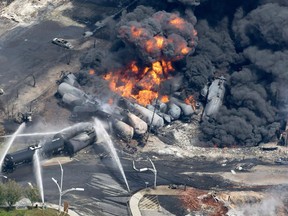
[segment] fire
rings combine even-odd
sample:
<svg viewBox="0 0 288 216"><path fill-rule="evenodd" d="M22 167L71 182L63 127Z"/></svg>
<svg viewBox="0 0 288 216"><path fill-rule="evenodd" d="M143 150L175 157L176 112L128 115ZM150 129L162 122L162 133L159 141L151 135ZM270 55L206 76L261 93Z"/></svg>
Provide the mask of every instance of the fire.
<svg viewBox="0 0 288 216"><path fill-rule="evenodd" d="M188 54L191 49L187 47L185 47L181 49L181 53L184 55Z"/></svg>
<svg viewBox="0 0 288 216"><path fill-rule="evenodd" d="M131 67L131 71L136 74L137 74L139 70L138 65L137 67L136 62L132 62Z"/></svg>
<svg viewBox="0 0 288 216"><path fill-rule="evenodd" d="M148 40L146 43L146 47L145 47L147 52L152 52L152 51L154 47L153 41L152 40Z"/></svg>
<svg viewBox="0 0 288 216"><path fill-rule="evenodd" d="M118 29L118 38L122 40L129 46L130 45L139 55L138 55L145 64L160 61L163 59L171 61L177 61L183 58L194 49L197 44L197 33L192 23L189 22L175 13L170 13L162 11L159 11L146 18L136 17L130 21L123 23Z"/></svg>
<svg viewBox="0 0 288 216"><path fill-rule="evenodd" d="M154 39L156 40L156 44L159 49L162 49L163 48L164 38L165 37L159 36L155 36Z"/></svg>
<svg viewBox="0 0 288 216"><path fill-rule="evenodd" d="M161 49L159 50L163 49L165 40L165 38L161 36L155 36L151 39L146 41L145 46L146 51L149 53L150 53L154 50L157 49Z"/></svg>
<svg viewBox="0 0 288 216"><path fill-rule="evenodd" d="M170 21L169 23L175 27L179 29L183 29L185 26L185 20L179 17L173 17Z"/></svg>
<svg viewBox="0 0 288 216"><path fill-rule="evenodd" d="M152 69L157 75L161 75L163 72L162 67L160 62L158 61L159 62L154 62L152 65Z"/></svg>
<svg viewBox="0 0 288 216"><path fill-rule="evenodd" d="M135 37L140 37L143 33L143 29L142 28L138 28L134 26L131 26L131 32L134 38Z"/></svg>
<svg viewBox="0 0 288 216"><path fill-rule="evenodd" d="M135 99L136 99L139 104L146 105L152 103L150 102L154 100L154 99L158 97L158 93L156 92L155 92L148 90L141 90L138 95L132 97Z"/></svg>
<svg viewBox="0 0 288 216"><path fill-rule="evenodd" d="M195 103L196 105L196 102L193 96L191 95L187 97L184 101L185 103L192 106L193 110L197 109L196 108Z"/></svg>
<svg viewBox="0 0 288 216"><path fill-rule="evenodd" d="M167 75L169 71L173 71L174 70L172 66L172 62L170 61L162 61L164 60L161 61L163 69L165 75Z"/></svg>
<svg viewBox="0 0 288 216"><path fill-rule="evenodd" d="M95 70L91 68L90 70L89 68L89 73L90 75L94 75L95 74Z"/></svg>
<svg viewBox="0 0 288 216"><path fill-rule="evenodd" d="M126 68L127 69L111 72L102 77L109 82L109 86L111 90L117 93L126 98L132 98L136 100L140 104L144 106L152 103L152 101L158 98L158 94L159 86L161 82L167 79L168 73L174 71L174 69L171 62L162 60L155 62L149 67L139 68L134 61ZM169 102L168 96L162 96L161 101L164 102Z"/></svg>
<svg viewBox="0 0 288 216"><path fill-rule="evenodd" d="M161 83L169 78L169 73L175 70L172 65L172 61L177 61L184 58L187 54L192 52L197 44L197 33L192 24L186 21L177 14L163 11L159 11L146 18L136 17L130 21L123 23L118 29L118 38L120 39L137 52L137 57L141 59L142 64L152 64L147 67L139 67L136 62L131 62L127 67L120 70L107 73L104 77L109 83L110 89L124 97L136 100L139 104L144 105L151 104L153 100L158 99L164 102L168 102L169 98L166 96L159 96L158 94Z"/></svg>
<svg viewBox="0 0 288 216"><path fill-rule="evenodd" d="M170 102L169 101L169 99L167 95L165 95L161 97L160 101L164 103Z"/></svg>

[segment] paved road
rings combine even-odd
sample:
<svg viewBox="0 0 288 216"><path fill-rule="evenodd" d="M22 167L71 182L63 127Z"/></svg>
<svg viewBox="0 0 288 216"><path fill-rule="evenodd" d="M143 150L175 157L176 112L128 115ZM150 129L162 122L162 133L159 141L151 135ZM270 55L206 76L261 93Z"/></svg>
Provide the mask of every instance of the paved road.
<svg viewBox="0 0 288 216"><path fill-rule="evenodd" d="M86 149L79 154L70 162L63 164L64 174L64 180L63 189L67 189L73 187L84 187L86 191L82 192L73 191L64 196L62 200L67 200L78 214L83 216L102 215L128 215L127 201L130 199L131 194L146 187L145 182L148 182L148 186L153 186L154 176L152 172L139 173L133 170L132 163L133 156L119 153L132 193L128 193L125 184L121 175L117 168L115 167L111 158L99 159L98 154L103 152L103 148L96 145ZM202 176L192 174L188 176L182 173L189 171L216 172L224 169L221 165L214 162L202 161L190 159L176 159L171 156L158 156L157 160L154 156L153 160L158 170L158 176L157 180L158 184L169 184L173 183L180 184L186 184L189 186L206 189L213 187L217 187L224 188L232 185L217 176L204 175ZM60 181L60 167L57 165L43 167L43 176L45 200L50 203L58 204L58 190L56 185L51 179L52 176ZM26 186L28 181L35 183L32 167L26 165L16 169L16 171L7 176ZM141 160L136 161L136 166L140 168L152 166L145 159L147 155L140 154L135 157ZM149 155L152 159L154 155ZM226 170L230 168L225 167Z"/></svg>
<svg viewBox="0 0 288 216"><path fill-rule="evenodd" d="M32 77L25 78L33 74L37 77L44 74L52 67L60 62L67 61L67 56L70 55L69 51L52 44L51 41L54 37L60 37L70 39L80 38L84 30L81 28L73 26L67 26L69 27L62 26L55 22L49 21L44 21L38 24L26 27L20 26L16 27L7 33L0 36L0 87L4 89L9 98L7 97L4 101L10 100L10 95L13 91L15 97L17 88L20 88L19 84L24 82L32 84Z"/></svg>

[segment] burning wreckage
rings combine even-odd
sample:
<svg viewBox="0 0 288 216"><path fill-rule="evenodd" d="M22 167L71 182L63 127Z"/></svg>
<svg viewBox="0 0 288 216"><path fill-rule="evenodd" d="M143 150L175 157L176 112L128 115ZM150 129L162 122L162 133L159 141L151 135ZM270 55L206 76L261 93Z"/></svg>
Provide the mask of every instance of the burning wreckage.
<svg viewBox="0 0 288 216"><path fill-rule="evenodd" d="M116 93L117 103L106 102L101 98L85 92L74 74L70 73L64 74L57 82L59 86L56 95L61 100L60 104L72 110L71 119L76 120L89 120L93 117L97 117L111 126L114 134L127 142L134 138L144 145L148 132L159 132L164 126L178 119L188 121L193 117L198 120L207 119L217 113L224 97L225 89L225 77L219 77L214 80L203 96L208 100L204 111L201 102L196 102L192 94L182 91L183 77L175 72L172 62L181 60L187 55L193 53L197 44L197 33L192 24L175 14L161 11L153 14L151 18L147 19L140 23L130 21L118 28L119 36L128 46L136 47L138 52L146 66L133 60L124 69L111 71L102 76L103 80L109 83L109 87L112 92ZM83 148L95 142L97 138L93 126L89 123L80 123L80 126L72 126L70 130L63 131L55 135L53 139L37 146L25 149L6 155L3 170L7 172L12 171L19 165L31 162L35 148L41 148L41 152L44 157L50 157L57 154L65 153L71 156ZM159 23L158 33L156 35L153 29L147 28L146 22ZM136 148L127 144L129 153L135 152ZM92 75L96 72L91 68L88 74Z"/></svg>
<svg viewBox="0 0 288 216"><path fill-rule="evenodd" d="M144 138L148 131L153 131L155 132L160 129L166 124L168 124L175 120L189 118L195 114L200 114L200 107L198 102L196 106L189 101L190 100L183 101L176 97L171 96L166 102L159 100L155 100L150 104L145 107L137 103L134 103L122 97L119 98L117 105L113 105L114 109L113 111L106 111L110 109L104 110L105 104L101 103L100 99L87 94L81 89L76 87L78 83L75 76L72 73L65 75L65 77L59 85L57 94L61 99L61 105L69 107L72 111L71 119L82 119L86 117L97 117L110 123L116 135L126 141L130 141L133 137L140 138Z"/></svg>
<svg viewBox="0 0 288 216"><path fill-rule="evenodd" d="M197 33L192 24L186 21L177 14L160 11L155 13L147 11L146 12L152 15L141 21L121 20L117 28L118 38L124 43L126 47L133 47L138 57L134 58L121 69L112 68L101 75L104 82L107 82L111 91L111 98L115 98L114 95L116 92L116 100L111 100L106 103L102 102L101 94L97 94L99 98L86 94L78 84L73 74L68 74L66 78L62 79L58 88L58 94L61 98L62 103L72 109L72 117L77 118L96 116L109 121L112 125L117 135L124 139L129 141L134 137L143 137L149 131L156 131L163 127L164 125L178 119L188 119L194 114L199 112L198 108L192 95L183 95L178 91L181 87L183 81L183 77L177 75L173 66L172 62L183 59L188 53L193 53L197 42ZM90 68L89 72L90 76L96 73L94 69ZM145 10L145 7L140 6L135 10ZM110 108L106 109L107 104Z"/></svg>

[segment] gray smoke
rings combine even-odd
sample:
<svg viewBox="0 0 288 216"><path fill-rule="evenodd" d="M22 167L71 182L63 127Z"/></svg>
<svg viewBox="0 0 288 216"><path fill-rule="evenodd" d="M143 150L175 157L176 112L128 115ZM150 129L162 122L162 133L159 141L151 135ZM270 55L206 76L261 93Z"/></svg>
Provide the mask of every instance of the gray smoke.
<svg viewBox="0 0 288 216"><path fill-rule="evenodd" d="M177 2L181 3L185 5L193 6L197 6L200 5L200 0L167 0L167 2L174 3L172 2Z"/></svg>
<svg viewBox="0 0 288 216"><path fill-rule="evenodd" d="M287 194L287 189L285 188L277 188L265 193L267 194L266 195L260 202L245 204L243 204L238 207L229 210L228 214L231 215L244 216L249 215L253 216L260 215L265 216L286 215L287 215L288 211L287 206L286 208Z"/></svg>
<svg viewBox="0 0 288 216"><path fill-rule="evenodd" d="M185 20L175 13L170 13L163 11L159 11L151 15L153 10L142 6L123 17L119 24L118 37L129 46L135 49L135 53L137 53L138 57L142 59L144 63L151 63L162 59L175 61L183 58L188 52L193 53L194 49L197 44L197 33L194 29L193 25Z"/></svg>
<svg viewBox="0 0 288 216"><path fill-rule="evenodd" d="M131 12L123 12L120 21L116 24L111 25L111 38L115 39L110 51L105 54L98 54L96 59L90 55L86 55L87 66L91 58L95 61L94 65L100 68L122 67L132 60L146 64L162 59L169 60L182 60L179 65L186 64L184 72L186 85L197 92L214 78L223 75L227 78L224 102L217 115L201 123L201 129L203 133L202 139L207 143L212 145L216 144L221 146L240 145L257 145L261 142L270 141L275 136L275 132L279 127L280 119L287 119L288 103L288 91L286 85L288 80L287 69L288 63L287 59L288 55L287 49L288 45L288 4L286 0L261 0L253 1L241 0L237 1L225 0L200 0L200 5L193 5L198 1L188 0L168 0L161 3L147 0L142 2L146 5L154 5L154 9L146 6L139 6ZM163 38L161 50L157 45L157 37ZM180 26L172 25L170 21L180 19ZM188 55L181 53L188 50ZM194 27L199 35L195 34Z"/></svg>
<svg viewBox="0 0 288 216"><path fill-rule="evenodd" d="M287 105L285 94L279 94L279 92L288 92L283 88L288 80L287 68L288 64L287 60L288 54L287 50L288 32L288 8L283 4L270 3L263 0L259 6L250 11L245 10L241 5L234 8L236 14L218 21L216 25L202 24L201 28L206 27L205 32L209 32L203 42L203 32L199 31L199 50L195 52L203 56L203 51L215 67L216 73L226 68L227 87L224 103L217 115L202 122L201 127L204 135L202 138L211 145L227 146L236 145L256 145L262 142L268 142L275 136L275 132L280 126L280 120L287 117L287 109L279 105L279 101ZM192 63L188 62L189 68L197 67L197 63ZM233 65L241 65L237 71L234 70ZM204 71L204 77L209 77L208 70ZM222 42L216 38L223 38ZM198 24L203 23L199 20ZM203 80L199 79L202 84Z"/></svg>
<svg viewBox="0 0 288 216"><path fill-rule="evenodd" d="M200 54L199 55L191 56L187 56L186 61L187 62L186 66L185 77L186 77L189 84L194 89L198 91L200 91L207 82L207 81L212 75L215 70L215 68L209 57L203 54L204 55Z"/></svg>
<svg viewBox="0 0 288 216"><path fill-rule="evenodd" d="M246 16L242 18L243 12L240 8L235 15L235 24L233 28L236 34L237 40L243 48L253 44L260 46L275 46L280 48L282 46L287 46L288 42L288 19L287 21L288 14L287 7L281 6L277 4L268 3L252 11Z"/></svg>

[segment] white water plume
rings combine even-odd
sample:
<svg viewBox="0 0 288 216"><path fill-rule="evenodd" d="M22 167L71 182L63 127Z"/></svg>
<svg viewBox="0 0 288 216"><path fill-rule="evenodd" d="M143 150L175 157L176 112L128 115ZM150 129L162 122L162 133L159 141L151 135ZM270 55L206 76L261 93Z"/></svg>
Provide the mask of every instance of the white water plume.
<svg viewBox="0 0 288 216"><path fill-rule="evenodd" d="M51 132L37 132L33 133L21 134L17 134L16 137L24 137L39 136L53 135L60 132L58 131L56 131ZM3 135L5 136L0 136L4 138L11 137L14 135Z"/></svg>
<svg viewBox="0 0 288 216"><path fill-rule="evenodd" d="M115 148L111 139L109 135L105 129L101 121L97 119L95 119L95 126L94 126L97 137L103 136L103 141L106 143L109 148L111 155L119 169L124 180L128 191L130 191L130 190L122 165Z"/></svg>
<svg viewBox="0 0 288 216"><path fill-rule="evenodd" d="M36 178L36 180L39 191L41 198L43 204L44 202L44 191L43 187L42 172L40 161L39 153L38 149L36 150L35 151L35 152L33 156L33 161L34 171Z"/></svg>
<svg viewBox="0 0 288 216"><path fill-rule="evenodd" d="M5 157L9 150L12 144L19 133L24 129L25 125L25 123L23 122L14 133L8 141L7 143L4 143L4 146L0 153L0 173L2 170L2 165L4 161Z"/></svg>

